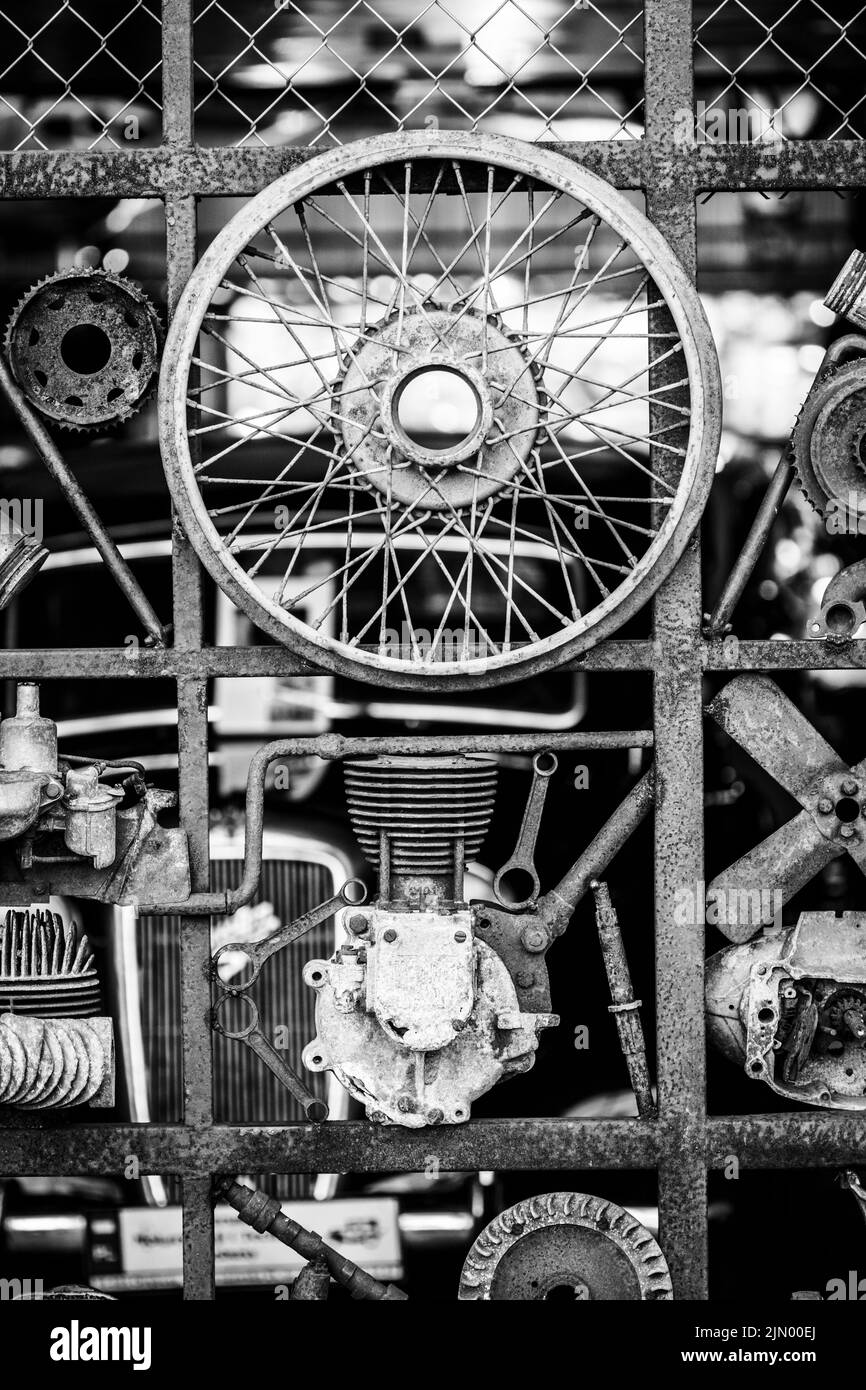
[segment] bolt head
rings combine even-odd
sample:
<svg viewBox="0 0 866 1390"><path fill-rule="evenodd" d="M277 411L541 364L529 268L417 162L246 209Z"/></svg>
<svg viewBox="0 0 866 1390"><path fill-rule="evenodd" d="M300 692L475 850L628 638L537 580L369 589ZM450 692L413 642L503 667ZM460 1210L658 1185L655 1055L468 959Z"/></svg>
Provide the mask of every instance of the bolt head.
<svg viewBox="0 0 866 1390"><path fill-rule="evenodd" d="M438 1108L433 1108L428 1111L426 1116L428 1124L433 1125L441 1124L444 1119L444 1113L442 1109Z"/></svg>
<svg viewBox="0 0 866 1390"><path fill-rule="evenodd" d="M368 932L369 928L369 922L366 916L356 913L350 917L347 924L350 931L356 935L362 935Z"/></svg>
<svg viewBox="0 0 866 1390"><path fill-rule="evenodd" d="M452 1027L455 1032L461 1032L465 1029L466 1025L465 1021L458 1018L452 1019Z"/></svg>
<svg viewBox="0 0 866 1390"><path fill-rule="evenodd" d="M534 971L523 970L517 973L515 978L515 982L519 988L528 989L534 985L536 978Z"/></svg>
<svg viewBox="0 0 866 1390"><path fill-rule="evenodd" d="M388 928L383 934L384 941L390 943L396 940L397 936L396 930L392 928Z"/></svg>
<svg viewBox="0 0 866 1390"><path fill-rule="evenodd" d="M460 930L454 933L454 938L455 942L463 944L467 938L467 934L464 930Z"/></svg>
<svg viewBox="0 0 866 1390"><path fill-rule="evenodd" d="M416 1106L415 1099L409 1095L401 1095L397 1101L397 1108L400 1113L414 1113Z"/></svg>
<svg viewBox="0 0 866 1390"><path fill-rule="evenodd" d="M841 837L848 839L852 838L854 835L854 828L849 824L845 824L841 826L840 833Z"/></svg>
<svg viewBox="0 0 866 1390"><path fill-rule="evenodd" d="M842 782L841 789L844 795L849 796L853 796L857 794L859 790L857 782L849 778Z"/></svg>
<svg viewBox="0 0 866 1390"><path fill-rule="evenodd" d="M533 954L542 952L547 948L549 941L547 932L541 926L526 926L521 935L521 941L525 949Z"/></svg>
<svg viewBox="0 0 866 1390"><path fill-rule="evenodd" d="M832 801L826 797L822 797L818 803L818 809L821 814L829 814L834 810Z"/></svg>

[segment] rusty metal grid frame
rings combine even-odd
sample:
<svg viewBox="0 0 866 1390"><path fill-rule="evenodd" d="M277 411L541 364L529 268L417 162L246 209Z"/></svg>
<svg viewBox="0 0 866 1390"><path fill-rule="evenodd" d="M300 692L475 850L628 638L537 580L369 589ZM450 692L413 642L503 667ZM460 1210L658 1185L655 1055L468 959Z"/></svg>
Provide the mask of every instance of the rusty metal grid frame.
<svg viewBox="0 0 866 1390"><path fill-rule="evenodd" d="M803 1113L717 1117L706 1116L702 931L674 927L676 885L703 879L702 673L866 667L866 640L852 641L841 652L817 641L708 641L702 637L699 547L695 540L655 599L653 640L605 642L570 667L609 672L653 671L656 769L661 789L655 812L655 858L658 1118L651 1120L500 1119L438 1129L435 1142L441 1169L561 1169L624 1168L657 1170L661 1243L670 1264L677 1298L707 1297L707 1174L735 1154L746 1168L829 1167L863 1159L866 1118L855 1114ZM419 1170L431 1145L430 1135L356 1122L240 1127L213 1124L208 918L186 916L180 924L183 1016L184 1123L2 1129L0 1175L122 1174L131 1154L144 1172L180 1176L183 1181L184 1298L214 1298L212 1175L226 1172ZM645 138L553 146L621 188L644 190L648 213L694 276L696 257L696 196L704 191L866 188L866 141L838 139L765 145L684 142L681 112L693 109L692 0L645 0ZM310 154L301 148L200 148L194 143L192 0L163 0L163 143L142 151L0 153L0 193L10 199L106 196L160 198L166 207L169 310L173 309L196 260L196 198L252 194ZM78 678L173 679L177 685L181 816L191 844L194 892L208 887L207 680L217 675L293 674L310 668L284 648L220 649L203 646L201 569L182 533L175 526L173 556L175 638L171 649L142 649L134 662L125 648L0 651L0 678L45 680Z"/></svg>

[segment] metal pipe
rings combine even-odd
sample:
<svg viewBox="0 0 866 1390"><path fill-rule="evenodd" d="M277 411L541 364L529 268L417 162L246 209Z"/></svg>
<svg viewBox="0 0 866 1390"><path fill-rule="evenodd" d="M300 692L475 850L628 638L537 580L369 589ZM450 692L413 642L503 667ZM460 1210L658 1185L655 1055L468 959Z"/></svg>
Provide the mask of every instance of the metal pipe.
<svg viewBox="0 0 866 1390"><path fill-rule="evenodd" d="M655 1108L650 1082L643 1028L639 1012L642 1001L635 999L632 982L617 914L614 908L607 883L594 880L591 885L596 901L596 918L598 934L612 1001L608 1008L615 1018L620 1044L627 1066L640 1117L647 1118L653 1114Z"/></svg>
<svg viewBox="0 0 866 1390"><path fill-rule="evenodd" d="M539 899L537 909L549 928L552 937L560 936L567 926L576 906L594 880L602 875L611 861L645 818L654 804L655 790L655 772L651 767L630 792L557 886Z"/></svg>
<svg viewBox="0 0 866 1390"><path fill-rule="evenodd" d="M4 356L0 351L0 384L14 412L40 456L46 468L77 518L88 532L106 567L150 637L161 646L165 644L165 631L150 603L81 487L70 471L51 436L30 406L24 394L13 378Z"/></svg>
<svg viewBox="0 0 866 1390"><path fill-rule="evenodd" d="M332 1277L350 1292L353 1298L376 1301L406 1300L406 1294L393 1284L385 1284L342 1255L317 1234L308 1230L282 1212L280 1202L261 1191L235 1181L226 1181L219 1185L219 1193L236 1211L240 1220L259 1233L268 1233L310 1261L320 1260L325 1263Z"/></svg>
<svg viewBox="0 0 866 1390"><path fill-rule="evenodd" d="M710 638L722 636L729 630L732 616L767 542L794 475L794 469L786 445L762 500L743 547L727 579L714 608L705 625L704 634Z"/></svg>
<svg viewBox="0 0 866 1390"><path fill-rule="evenodd" d="M140 911L156 914L181 914L192 915L231 914L251 901L258 888L261 869L265 781L270 763L285 757L314 756L335 761L346 757L387 754L457 753L466 751L466 740L457 736L347 738L336 734L318 737L274 741L258 749L251 760L247 779L243 875L236 889L194 894L181 903L140 905ZM547 895L555 920L564 914L561 928L554 929L554 936L566 926L574 906L592 878L600 874L652 805L651 771L636 786L614 816L556 890ZM618 731L587 734L483 736L472 739L472 752L538 752L550 749L599 748L605 750L646 745L653 737L646 731ZM567 892L577 892L571 905L565 913ZM574 885L573 890L568 886L579 869ZM619 818L625 821L620 831Z"/></svg>

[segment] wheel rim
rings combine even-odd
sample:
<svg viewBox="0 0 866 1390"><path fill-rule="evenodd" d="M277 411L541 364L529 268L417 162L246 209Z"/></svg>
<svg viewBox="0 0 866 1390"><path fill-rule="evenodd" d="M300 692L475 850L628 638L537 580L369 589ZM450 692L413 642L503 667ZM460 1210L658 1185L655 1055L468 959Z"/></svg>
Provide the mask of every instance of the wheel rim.
<svg viewBox="0 0 866 1390"><path fill-rule="evenodd" d="M415 133L360 142L315 158L262 191L220 232L190 278L166 344L160 386L161 439L169 485L190 540L213 577L258 626L322 667L394 685L448 688L513 680L561 662L608 636L654 592L676 562L699 518L713 477L719 426L718 365L706 320L691 284L659 233L621 194L568 159L500 137ZM343 536L343 553L304 584L296 576L326 532ZM418 432L405 405L430 392L434 377L447 398ZM608 454L628 484L618 492L589 480L594 461ZM651 343L668 376L650 390L647 374ZM245 462L264 441L272 454L253 478ZM523 562L542 547L546 588ZM665 333L648 311L669 312ZM432 590L440 596L438 615L428 613ZM428 437L431 418L445 437ZM472 604L486 590L482 614Z"/></svg>

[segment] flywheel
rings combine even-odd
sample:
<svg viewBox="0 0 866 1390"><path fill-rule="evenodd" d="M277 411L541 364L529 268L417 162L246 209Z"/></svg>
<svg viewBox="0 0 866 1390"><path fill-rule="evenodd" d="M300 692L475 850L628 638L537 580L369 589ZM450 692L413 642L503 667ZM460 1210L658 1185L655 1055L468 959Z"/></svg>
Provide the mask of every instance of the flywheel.
<svg viewBox="0 0 866 1390"><path fill-rule="evenodd" d="M167 338L160 380L160 428L165 467L176 507L192 544L217 583L259 628L319 667L401 688L450 689L509 681L559 664L615 632L654 592L676 563L700 517L716 466L720 418L719 365L696 290L662 237L629 198L563 155L501 137L449 132L411 132L359 141L312 158L262 190L219 232L190 278Z"/></svg>

